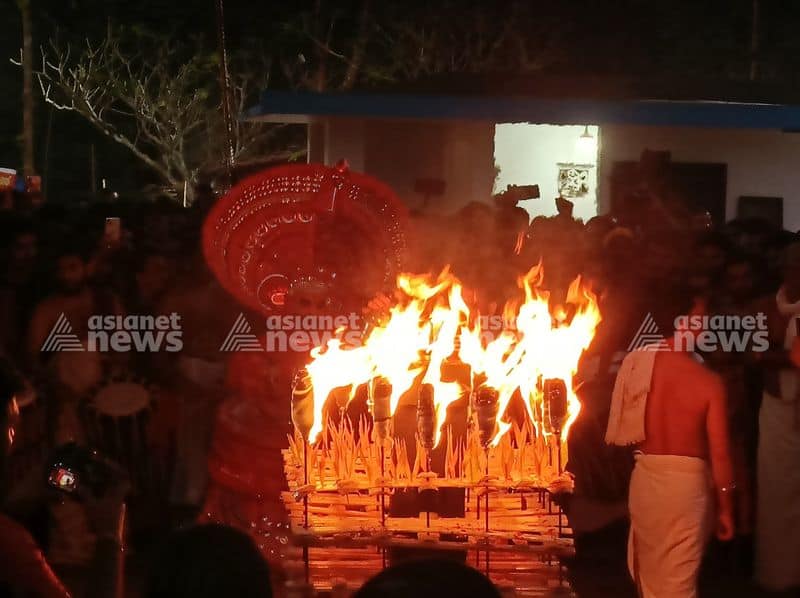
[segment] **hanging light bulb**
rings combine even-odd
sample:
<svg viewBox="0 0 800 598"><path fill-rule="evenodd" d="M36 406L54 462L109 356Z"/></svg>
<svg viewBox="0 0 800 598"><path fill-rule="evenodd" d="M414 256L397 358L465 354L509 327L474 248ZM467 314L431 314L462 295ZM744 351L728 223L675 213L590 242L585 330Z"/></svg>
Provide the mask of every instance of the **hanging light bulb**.
<svg viewBox="0 0 800 598"><path fill-rule="evenodd" d="M584 154L595 154L597 147L597 141L594 135L589 130L589 126L585 125L583 133L579 137L576 144L578 151Z"/></svg>

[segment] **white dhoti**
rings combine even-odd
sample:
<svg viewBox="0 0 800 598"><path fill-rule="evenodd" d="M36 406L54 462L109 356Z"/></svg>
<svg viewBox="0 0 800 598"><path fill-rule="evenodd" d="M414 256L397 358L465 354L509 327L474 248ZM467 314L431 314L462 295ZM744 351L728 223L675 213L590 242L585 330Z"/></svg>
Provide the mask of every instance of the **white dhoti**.
<svg viewBox="0 0 800 598"><path fill-rule="evenodd" d="M756 578L759 584L770 590L783 590L800 586L800 426L798 422L798 405L793 401L785 401L765 392L759 416L759 437L757 471L758 492L756 528Z"/></svg>
<svg viewBox="0 0 800 598"><path fill-rule="evenodd" d="M643 598L693 598L697 596L697 579L706 544L710 536L714 511L710 469L706 461L698 458L681 456L637 454L630 485L629 502L631 525L628 547L628 568Z"/></svg>

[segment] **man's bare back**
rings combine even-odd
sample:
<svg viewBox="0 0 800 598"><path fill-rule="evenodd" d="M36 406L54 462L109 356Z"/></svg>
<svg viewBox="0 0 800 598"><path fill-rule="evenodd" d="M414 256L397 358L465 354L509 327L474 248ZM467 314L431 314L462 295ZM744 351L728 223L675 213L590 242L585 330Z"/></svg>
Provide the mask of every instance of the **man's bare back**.
<svg viewBox="0 0 800 598"><path fill-rule="evenodd" d="M718 539L727 540L733 536L733 509L731 491L734 487L725 390L721 378L695 361L690 353L675 351L663 351L656 355L650 390L647 400L645 419L646 440L637 447L646 454L673 455L695 457L709 461L717 495L718 515Z"/></svg>
<svg viewBox="0 0 800 598"><path fill-rule="evenodd" d="M695 361L689 353L665 351L656 355L650 392L648 396L645 423L646 439L639 447L644 453L690 456L709 460L709 449L707 427L709 408L712 402L724 400L724 392L721 380L718 376Z"/></svg>

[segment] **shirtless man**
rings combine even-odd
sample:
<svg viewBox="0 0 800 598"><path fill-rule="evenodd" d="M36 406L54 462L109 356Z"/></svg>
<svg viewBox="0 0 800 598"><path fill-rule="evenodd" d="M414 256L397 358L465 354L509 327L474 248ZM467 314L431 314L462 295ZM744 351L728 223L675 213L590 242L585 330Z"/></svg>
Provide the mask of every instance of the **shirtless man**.
<svg viewBox="0 0 800 598"><path fill-rule="evenodd" d="M49 403L54 408L50 420L49 440L56 446L70 441L83 443L87 441L85 430L79 414L79 402L91 388L101 382L106 364L126 358L126 353L105 353L87 350L89 319L94 315L120 315L122 311L118 299L105 289L92 287L89 283L89 264L87 256L74 248L66 248L56 259L57 290L38 304L34 309L26 341L27 354L32 371L47 387ZM52 562L60 564L84 564L92 557L94 543L83 507L74 501L65 501L50 506L55 528L49 554ZM85 349L49 352L43 350L43 345L61 316L65 317L73 333Z"/></svg>
<svg viewBox="0 0 800 598"><path fill-rule="evenodd" d="M629 496L631 527L628 550L629 567L640 595L646 598L691 598L697 595L697 578L706 542L710 536L715 509L712 486L716 495L716 537L724 541L732 539L734 533L732 492L735 488L729 442L725 392L721 379L696 361L691 353L670 350L656 352L636 351L627 356L620 370L614 392L615 399L627 413L621 418L621 427L637 427L631 423L643 417L644 438L629 435L626 442L617 442L620 428L613 428L614 406L610 420L608 442L619 444L634 442L637 446L635 467L632 475Z"/></svg>
<svg viewBox="0 0 800 598"><path fill-rule="evenodd" d="M57 291L40 302L33 311L26 343L27 355L33 372L44 372L53 384L60 411L56 428L56 442L82 439L78 425L71 408L82 395L100 381L103 373L102 354L95 351L65 351L50 353L43 351L43 345L62 314L81 343L85 345L87 339L89 318L94 315L120 315L122 311L118 300L113 294L102 289L93 289L89 283L89 267L87 257L77 250L66 249L56 259Z"/></svg>

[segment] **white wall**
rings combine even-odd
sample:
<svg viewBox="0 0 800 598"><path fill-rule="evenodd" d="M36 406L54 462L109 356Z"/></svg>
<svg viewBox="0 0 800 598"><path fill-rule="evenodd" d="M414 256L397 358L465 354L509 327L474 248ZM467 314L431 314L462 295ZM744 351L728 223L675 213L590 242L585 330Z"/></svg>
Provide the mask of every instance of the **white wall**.
<svg viewBox="0 0 800 598"><path fill-rule="evenodd" d="M586 221L597 214L597 145L578 143L584 131L584 126L537 125L524 123L497 124L495 129L494 144L495 163L500 170L494 185L495 192L502 191L510 184L522 185L539 184L541 199L525 201L519 204L526 209L533 218L538 215L551 216L557 213L554 200L558 195L558 163L590 164L594 166L590 171L589 192L586 197L573 199L575 216ZM596 142L598 135L598 128L590 125L589 131Z"/></svg>
<svg viewBox="0 0 800 598"><path fill-rule="evenodd" d="M353 171L363 172L365 168L365 119L347 118L337 118L335 119L327 119L324 124L326 142L324 152L324 163L328 165L334 165L341 159L346 159Z"/></svg>
<svg viewBox="0 0 800 598"><path fill-rule="evenodd" d="M413 208L421 203L422 197L414 191L415 181L421 178L444 178L444 141L445 135L444 124L397 120L368 120L365 124L365 173L376 177L391 187L408 206ZM432 198L431 202L439 202L442 198Z"/></svg>
<svg viewBox="0 0 800 598"><path fill-rule="evenodd" d="M681 127L603 126L601 134L600 159L600 211L606 211L610 204L610 178L614 161L637 161L643 149L672 151L672 161L727 163L727 177L726 219L735 218L738 198L743 195L784 197L784 228L795 231L800 229L800 135L774 130L722 129Z"/></svg>
<svg viewBox="0 0 800 598"><path fill-rule="evenodd" d="M446 195L443 207L452 211L472 201L490 202L493 191L494 167L494 122L449 122L446 128L444 155L444 177L447 183Z"/></svg>
<svg viewBox="0 0 800 598"><path fill-rule="evenodd" d="M557 162L593 163L598 158L579 151L576 142L584 127L546 125L443 122L331 119L327 126L324 155L326 162L331 163L342 157L349 158L353 168L376 176L392 187L409 206L418 206L420 198L413 190L414 180L423 177L444 178L447 187L444 197L432 199L434 209L452 211L471 201L489 201L489 195L511 184L539 184L543 198L522 203L532 216L556 214L553 198L557 196ZM599 132L595 126L589 130L600 142L596 179L592 178L589 196L584 200L575 200L575 215L586 220L609 209L610 177L614 161L637 161L644 149L671 151L673 161L726 163L728 167L726 212L728 220L735 217L738 198L743 195L784 197L784 226L790 230L800 230L800 135L771 130L725 129L604 125ZM494 180L492 156L501 170L498 179Z"/></svg>
<svg viewBox="0 0 800 598"><path fill-rule="evenodd" d="M472 201L491 201L493 175L493 145L494 123L483 122L433 121L326 118L324 160L330 166L343 157L349 160L352 169L374 176L391 187L410 208L420 207L423 197L414 191L415 180L422 178L444 179L445 183L445 195L431 198L429 210L447 213L453 212Z"/></svg>

